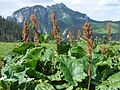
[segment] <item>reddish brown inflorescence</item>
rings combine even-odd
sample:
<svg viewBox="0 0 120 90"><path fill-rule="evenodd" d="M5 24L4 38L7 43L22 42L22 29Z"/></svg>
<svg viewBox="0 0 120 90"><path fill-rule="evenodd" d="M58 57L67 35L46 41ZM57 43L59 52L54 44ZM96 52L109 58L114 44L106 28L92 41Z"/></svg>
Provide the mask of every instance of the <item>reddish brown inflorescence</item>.
<svg viewBox="0 0 120 90"><path fill-rule="evenodd" d="M68 34L69 36L70 47L72 47L72 42L73 38L72 33L70 30Z"/></svg>
<svg viewBox="0 0 120 90"><path fill-rule="evenodd" d="M57 39L58 29L58 24L56 20L55 19L56 13L52 13L51 16L51 20L53 27L53 29L54 39Z"/></svg>
<svg viewBox="0 0 120 90"><path fill-rule="evenodd" d="M51 17L51 21L53 26L53 30L54 38L59 46L61 39L59 32L59 29L57 21L55 19L56 13L54 13L56 12L52 13L50 19Z"/></svg>
<svg viewBox="0 0 120 90"><path fill-rule="evenodd" d="M38 44L38 23L37 18L35 14L32 14L30 17L30 19L32 23L34 31L34 44L36 48Z"/></svg>
<svg viewBox="0 0 120 90"><path fill-rule="evenodd" d="M92 70L91 67L92 63L91 65L92 61L92 50L94 45L94 41L92 39L92 29L91 25L87 22L86 22L83 27L84 31L84 33L83 31L85 42L86 40L86 46L87 44L86 48L86 52L89 59L88 70L88 77L89 75L88 84L88 90L90 89L91 77Z"/></svg>
<svg viewBox="0 0 120 90"><path fill-rule="evenodd" d="M29 33L28 29L29 31L28 25L28 21L26 19L24 22L23 35L23 39L24 43L28 43L29 37L28 35Z"/></svg>
<svg viewBox="0 0 120 90"><path fill-rule="evenodd" d="M81 36L80 30L78 30L77 37L77 42L81 41L80 40L80 34Z"/></svg>
<svg viewBox="0 0 120 90"><path fill-rule="evenodd" d="M107 55L107 54L109 50L109 48L104 46L102 47L101 47L100 51L102 55Z"/></svg>
<svg viewBox="0 0 120 90"><path fill-rule="evenodd" d="M111 42L112 37L111 30L111 22L109 20L108 25L108 37Z"/></svg>
<svg viewBox="0 0 120 90"><path fill-rule="evenodd" d="M92 39L92 27L91 26L87 21L83 27L84 30L83 35L84 33L84 38L86 41L87 46L86 49L87 55L90 56L92 55L92 50L94 43L94 41Z"/></svg>

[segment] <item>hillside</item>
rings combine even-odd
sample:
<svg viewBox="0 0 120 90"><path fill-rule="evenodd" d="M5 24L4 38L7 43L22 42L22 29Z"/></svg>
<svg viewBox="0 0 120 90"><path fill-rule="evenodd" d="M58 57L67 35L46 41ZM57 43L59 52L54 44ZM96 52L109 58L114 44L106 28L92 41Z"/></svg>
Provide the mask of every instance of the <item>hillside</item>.
<svg viewBox="0 0 120 90"><path fill-rule="evenodd" d="M22 35L22 29L21 31L22 28L17 24L11 21L5 19L0 16L0 41L4 42L8 42L13 41L21 40L22 36L21 33Z"/></svg>
<svg viewBox="0 0 120 90"><path fill-rule="evenodd" d="M107 32L107 22L109 21L104 21L102 22L93 20L85 14L75 11L72 10L67 7L62 3L58 4L57 4L50 6L44 7L40 5L36 5L31 7L25 7L18 10L13 13L12 16L7 17L7 21L8 20L12 21L18 24L22 27L23 27L23 23L26 18L31 24L29 17L30 18L31 13L36 13L36 14L38 18L39 24L38 22L39 26L39 33L51 33L52 31L52 27L50 19L50 15L52 12L56 12L57 16L56 18L58 22L60 31L63 37L65 38L68 32L68 31L72 31L75 38L76 38L78 28L82 33L82 27L84 23L86 20L86 19L92 24L93 32L93 37L95 38L96 36L100 37L104 36ZM111 20L112 24L111 22L112 30L112 34L113 40L120 40L120 24L119 20L118 22L112 22ZM32 36L31 37L32 39Z"/></svg>

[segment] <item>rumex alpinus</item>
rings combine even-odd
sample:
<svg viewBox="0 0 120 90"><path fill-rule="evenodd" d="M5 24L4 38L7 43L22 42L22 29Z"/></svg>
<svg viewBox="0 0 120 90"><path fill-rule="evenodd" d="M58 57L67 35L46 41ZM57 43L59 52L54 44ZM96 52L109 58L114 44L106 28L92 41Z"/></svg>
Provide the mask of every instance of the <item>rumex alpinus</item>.
<svg viewBox="0 0 120 90"><path fill-rule="evenodd" d="M37 18L35 14L32 14L30 17L30 19L32 23L34 31L34 44L36 48L38 44L38 22Z"/></svg>

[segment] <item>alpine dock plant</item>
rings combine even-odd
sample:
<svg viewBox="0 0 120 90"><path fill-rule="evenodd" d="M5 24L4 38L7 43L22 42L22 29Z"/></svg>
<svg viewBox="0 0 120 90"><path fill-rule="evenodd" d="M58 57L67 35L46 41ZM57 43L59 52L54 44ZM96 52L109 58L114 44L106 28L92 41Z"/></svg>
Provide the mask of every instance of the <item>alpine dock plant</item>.
<svg viewBox="0 0 120 90"><path fill-rule="evenodd" d="M35 14L32 14L30 17L30 19L32 23L34 31L34 44L36 48L38 44L38 22L37 18Z"/></svg>
<svg viewBox="0 0 120 90"><path fill-rule="evenodd" d="M111 22L109 20L108 25L108 38L110 42L112 38L111 29Z"/></svg>
<svg viewBox="0 0 120 90"><path fill-rule="evenodd" d="M81 41L80 40L80 34L81 36L80 30L78 30L77 37L77 42Z"/></svg>
<svg viewBox="0 0 120 90"><path fill-rule="evenodd" d="M91 67L92 61L92 52L93 46L92 33L92 29L91 25L87 22L86 22L83 27L84 31L84 33L83 31L85 42L86 40L86 46L87 44L86 48L86 52L89 59L88 62L89 62L88 67L88 79L89 77L88 82L88 90L90 89L91 77L92 70L91 69L92 65Z"/></svg>
<svg viewBox="0 0 120 90"><path fill-rule="evenodd" d="M61 39L61 37L59 33L57 36L57 45L60 45Z"/></svg>
<svg viewBox="0 0 120 90"><path fill-rule="evenodd" d="M28 29L29 31L28 25L28 21L26 19L24 22L23 35L23 41L24 43L28 43L29 39L29 35L28 37L29 32Z"/></svg>
<svg viewBox="0 0 120 90"><path fill-rule="evenodd" d="M70 47L72 47L72 43L73 39L72 32L69 31L68 36L69 34L69 37Z"/></svg>
<svg viewBox="0 0 120 90"><path fill-rule="evenodd" d="M54 39L57 40L58 31L59 27L58 29L58 24L56 20L55 19L56 13L54 12L52 13L50 19L51 17L52 26L53 24L53 29Z"/></svg>

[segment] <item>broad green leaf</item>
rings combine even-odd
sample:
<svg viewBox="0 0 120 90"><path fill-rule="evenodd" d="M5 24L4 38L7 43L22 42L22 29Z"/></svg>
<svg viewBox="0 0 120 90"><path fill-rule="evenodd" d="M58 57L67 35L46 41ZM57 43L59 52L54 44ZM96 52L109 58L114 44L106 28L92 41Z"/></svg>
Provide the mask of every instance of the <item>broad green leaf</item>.
<svg viewBox="0 0 120 90"><path fill-rule="evenodd" d="M117 73L116 73L111 76L107 79L107 83L109 83L109 86L112 87L116 87L120 89L120 72L119 72Z"/></svg>
<svg viewBox="0 0 120 90"><path fill-rule="evenodd" d="M71 86L70 85L69 83L63 83L65 84L56 85L56 87L58 90L62 90L67 88Z"/></svg>
<svg viewBox="0 0 120 90"><path fill-rule="evenodd" d="M25 71L17 73L14 74L15 78L17 78L19 82L19 85L23 83L29 82L33 80L34 80L34 78L30 78L26 75L26 71L30 68L26 68Z"/></svg>
<svg viewBox="0 0 120 90"><path fill-rule="evenodd" d="M73 90L73 86L71 86L66 89L67 90Z"/></svg>
<svg viewBox="0 0 120 90"><path fill-rule="evenodd" d="M81 64L80 63L80 62L73 58L70 58L66 56L61 56L60 61L60 68L61 72L63 72L65 79L71 83L71 84L76 85L76 82L82 82L83 78L84 80L86 76L87 76L84 71L83 65Z"/></svg>
<svg viewBox="0 0 120 90"><path fill-rule="evenodd" d="M75 46L77 47L72 47L69 52L69 55L72 56L76 57L77 58L83 58L81 57L86 56L85 51L81 46Z"/></svg>
<svg viewBox="0 0 120 90"><path fill-rule="evenodd" d="M107 86L103 85L99 85L95 87L97 88L94 90L109 90Z"/></svg>
<svg viewBox="0 0 120 90"><path fill-rule="evenodd" d="M44 61L52 61L54 58L54 53L52 49L46 49L43 56L42 56L41 60Z"/></svg>
<svg viewBox="0 0 120 90"><path fill-rule="evenodd" d="M84 39L80 38L80 42L78 42L78 46L83 47L84 50L86 47L86 41Z"/></svg>
<svg viewBox="0 0 120 90"><path fill-rule="evenodd" d="M32 49L31 49L27 51L26 55L23 57L24 63L27 67L30 67L35 68L38 60L41 58L42 54L44 51L45 50L41 47L37 47Z"/></svg>
<svg viewBox="0 0 120 90"><path fill-rule="evenodd" d="M15 48L14 48L12 52L14 52L21 55L25 55L26 51L29 49L34 47L35 46L31 43L24 43L19 46Z"/></svg>
<svg viewBox="0 0 120 90"><path fill-rule="evenodd" d="M57 81L61 80L62 76L60 71L57 71L57 73L53 75L47 76L51 81Z"/></svg>
<svg viewBox="0 0 120 90"><path fill-rule="evenodd" d="M40 82L35 88L35 90L55 90L54 87L50 84L46 82Z"/></svg>
<svg viewBox="0 0 120 90"><path fill-rule="evenodd" d="M96 86L96 90L118 90L118 87L120 90L120 72L119 72L117 73L116 73L111 76L105 81L102 81L104 82L100 85Z"/></svg>

